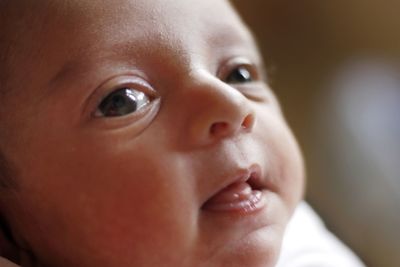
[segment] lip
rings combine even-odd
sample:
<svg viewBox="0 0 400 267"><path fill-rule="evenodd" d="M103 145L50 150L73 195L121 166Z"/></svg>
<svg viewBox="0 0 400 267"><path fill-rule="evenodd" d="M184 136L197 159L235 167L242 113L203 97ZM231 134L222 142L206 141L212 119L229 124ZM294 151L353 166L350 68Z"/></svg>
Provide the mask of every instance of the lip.
<svg viewBox="0 0 400 267"><path fill-rule="evenodd" d="M220 213L228 213L245 215L253 213L262 209L267 205L264 192L266 187L262 179L261 168L257 165L252 165L251 167L238 171L236 175L231 175L232 178L228 178L226 183L207 200L202 206L202 210Z"/></svg>

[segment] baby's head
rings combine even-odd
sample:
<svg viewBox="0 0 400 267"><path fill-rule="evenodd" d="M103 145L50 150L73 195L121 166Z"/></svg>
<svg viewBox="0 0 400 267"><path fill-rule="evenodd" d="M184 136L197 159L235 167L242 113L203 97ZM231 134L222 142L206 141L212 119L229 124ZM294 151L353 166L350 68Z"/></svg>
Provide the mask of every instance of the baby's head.
<svg viewBox="0 0 400 267"><path fill-rule="evenodd" d="M39 0L9 1L2 19L6 28L2 47L9 47L1 68L6 70L1 87L2 104L0 108L0 148L13 182L1 189L0 212L17 247L46 267L100 267L139 266L210 267L233 266L264 267L273 266L277 258L285 226L302 194L303 182L303 165L298 148L282 116L278 103L266 83L261 58L251 35L226 0L71 0L61 1Z"/></svg>

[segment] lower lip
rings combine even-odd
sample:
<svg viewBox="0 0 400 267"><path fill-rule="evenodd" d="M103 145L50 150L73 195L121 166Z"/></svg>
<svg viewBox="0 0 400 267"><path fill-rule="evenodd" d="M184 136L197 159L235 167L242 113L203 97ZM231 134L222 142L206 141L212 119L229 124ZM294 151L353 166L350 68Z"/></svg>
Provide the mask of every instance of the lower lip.
<svg viewBox="0 0 400 267"><path fill-rule="evenodd" d="M232 185L218 193L203 205L203 210L226 213L240 214L244 215L253 213L263 209L266 205L266 202L264 194L261 190L253 190L250 185L245 182L241 182Z"/></svg>

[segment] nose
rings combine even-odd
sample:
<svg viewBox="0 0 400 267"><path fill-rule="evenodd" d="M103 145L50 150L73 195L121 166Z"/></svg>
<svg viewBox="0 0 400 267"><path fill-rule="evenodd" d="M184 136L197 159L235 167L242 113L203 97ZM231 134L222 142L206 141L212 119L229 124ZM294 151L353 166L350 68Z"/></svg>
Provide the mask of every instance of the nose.
<svg viewBox="0 0 400 267"><path fill-rule="evenodd" d="M209 144L227 138L251 132L255 124L256 119L255 114L252 108L251 101L245 97L242 93L235 88L212 76L202 73L193 76L187 89L186 93L188 109L188 124L187 129L192 142L199 144Z"/></svg>

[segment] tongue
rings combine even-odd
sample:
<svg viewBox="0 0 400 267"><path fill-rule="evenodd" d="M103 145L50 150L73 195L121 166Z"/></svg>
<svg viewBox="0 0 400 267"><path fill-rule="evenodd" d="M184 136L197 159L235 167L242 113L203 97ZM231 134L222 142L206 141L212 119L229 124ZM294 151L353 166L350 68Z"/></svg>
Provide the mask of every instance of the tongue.
<svg viewBox="0 0 400 267"><path fill-rule="evenodd" d="M231 206L232 207L237 205L243 202L245 202L252 198L253 194L253 190L249 184L245 182L238 182L234 183L223 189L206 202L204 206L205 209L220 209L223 207Z"/></svg>

